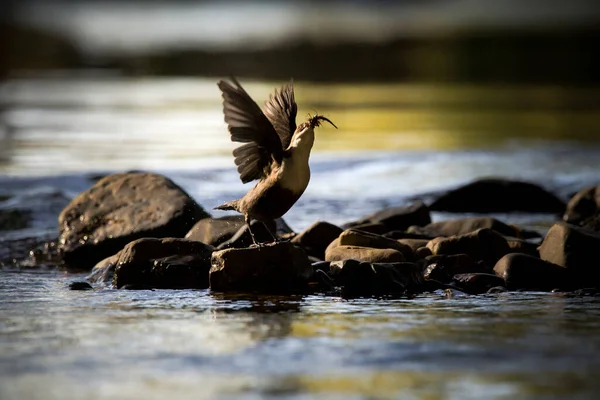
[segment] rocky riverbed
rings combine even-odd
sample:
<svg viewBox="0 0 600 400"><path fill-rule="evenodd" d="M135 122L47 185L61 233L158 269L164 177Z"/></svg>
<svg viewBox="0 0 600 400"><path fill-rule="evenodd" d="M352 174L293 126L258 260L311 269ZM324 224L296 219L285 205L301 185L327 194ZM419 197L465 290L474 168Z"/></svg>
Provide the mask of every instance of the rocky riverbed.
<svg viewBox="0 0 600 400"><path fill-rule="evenodd" d="M382 209L353 221L338 225L320 219L301 232L294 232L283 219L272 221L270 229L277 232L278 241L274 242L264 225L256 221L252 226L259 244L253 244L248 229L241 216L214 217L168 177L156 173L131 172L105 175L90 188L78 194L58 215L59 237L29 250L26 259L13 252L4 257L3 264L32 268L39 264L54 265L67 270L91 270L86 283L73 284L72 289L87 289L108 284L120 289L210 289L215 292L284 294L317 293L351 296L408 296L440 290L470 294L516 290L567 291L595 293L600 286L600 271L597 267L595 250L600 244L600 186L583 187L566 204L554 194L533 183L499 178L480 179L436 195L429 204L417 199L406 205ZM501 212L549 213L556 216L553 225L545 232L530 230L484 215ZM446 212L478 212L480 216L431 222L431 210ZM17 211L2 213L4 229L17 225L27 214Z"/></svg>

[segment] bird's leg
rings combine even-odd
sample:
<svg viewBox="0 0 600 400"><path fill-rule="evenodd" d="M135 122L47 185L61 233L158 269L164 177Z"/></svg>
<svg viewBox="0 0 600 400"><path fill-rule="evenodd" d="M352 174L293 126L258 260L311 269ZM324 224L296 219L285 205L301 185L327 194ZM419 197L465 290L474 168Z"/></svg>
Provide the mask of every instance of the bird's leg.
<svg viewBox="0 0 600 400"><path fill-rule="evenodd" d="M258 244L252 231L250 222L251 222L250 218L246 214L245 218L245 222L248 227L252 240L254 244L254 245L258 246L260 244Z"/></svg>
<svg viewBox="0 0 600 400"><path fill-rule="evenodd" d="M263 223L267 231L272 237L274 242L279 242L279 238L274 234L273 233L268 226L268 224L264 222Z"/></svg>

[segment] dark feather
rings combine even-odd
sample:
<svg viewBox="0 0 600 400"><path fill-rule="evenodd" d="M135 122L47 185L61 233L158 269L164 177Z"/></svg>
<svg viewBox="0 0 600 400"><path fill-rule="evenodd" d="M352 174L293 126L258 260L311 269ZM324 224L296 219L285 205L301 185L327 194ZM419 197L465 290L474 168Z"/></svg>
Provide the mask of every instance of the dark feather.
<svg viewBox="0 0 600 400"><path fill-rule="evenodd" d="M223 109L225 121L228 125L232 142L248 143L233 150L235 159L242 182L246 183L256 179L260 179L265 177L273 160L281 162L284 150L280 137L272 124L259 107L242 87L236 79L232 78L234 86L224 80L217 83L223 95Z"/></svg>
<svg viewBox="0 0 600 400"><path fill-rule="evenodd" d="M293 81L290 81L287 85L274 92L265 103L264 113L275 129L280 138L283 148L286 149L290 144L292 136L296 129L297 105L294 96Z"/></svg>

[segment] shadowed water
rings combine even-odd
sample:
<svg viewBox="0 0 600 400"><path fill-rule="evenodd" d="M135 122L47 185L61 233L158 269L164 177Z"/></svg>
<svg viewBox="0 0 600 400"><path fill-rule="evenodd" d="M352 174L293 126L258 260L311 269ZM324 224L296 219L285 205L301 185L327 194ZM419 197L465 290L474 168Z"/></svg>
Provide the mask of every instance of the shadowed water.
<svg viewBox="0 0 600 400"><path fill-rule="evenodd" d="M598 298L539 293L512 293L448 298L441 292L410 299L344 299L319 295L284 297L226 296L203 290L120 291L102 287L83 292L68 290L68 283L85 279L84 275L6 267L0 271L0 399L214 398L332 398L336 399L409 398L437 399L524 398L594 398L600 391L600 303ZM311 161L312 177L306 193L284 218L297 232L319 219L341 224L381 208L405 203L409 198L456 185L481 176L497 175L534 181L565 198L585 185L599 183L600 163L598 92L594 88L429 86L425 85L314 85L298 82L299 119L317 111L330 117L341 129L319 128ZM14 80L0 88L5 123L12 133L3 137L4 162L0 166L0 210L26 210L32 218L21 228L0 232L0 259L16 239L56 235L57 214L72 197L91 186L99 174L132 169L145 169L165 173L207 209L243 194L248 188L240 183L230 153L233 148L222 120L219 93L213 80L104 78ZM559 217L551 215L503 214L499 219L542 231ZM276 83L249 82L247 89L260 105ZM434 212L434 220L462 216Z"/></svg>

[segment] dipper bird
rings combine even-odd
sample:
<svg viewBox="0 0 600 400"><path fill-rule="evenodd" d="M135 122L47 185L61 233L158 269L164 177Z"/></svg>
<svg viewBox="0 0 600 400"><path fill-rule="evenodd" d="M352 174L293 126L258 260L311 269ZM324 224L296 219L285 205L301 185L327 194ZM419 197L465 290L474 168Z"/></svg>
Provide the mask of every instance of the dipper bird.
<svg viewBox="0 0 600 400"><path fill-rule="evenodd" d="M246 143L234 149L233 154L242 183L258 180L257 184L240 199L227 202L215 208L221 210L234 210L243 214L254 243L257 244L250 227L251 219L264 222L281 217L291 208L304 192L310 180L309 155L314 142L314 128L320 126L321 121L325 121L337 128L334 123L324 116L316 114L296 127L297 105L294 98L293 81L271 94L265 104L264 111L256 104L236 79L232 77L233 85L225 81L219 81L218 86L222 92L224 119L228 126L232 141ZM269 231L276 242L276 236Z"/></svg>

